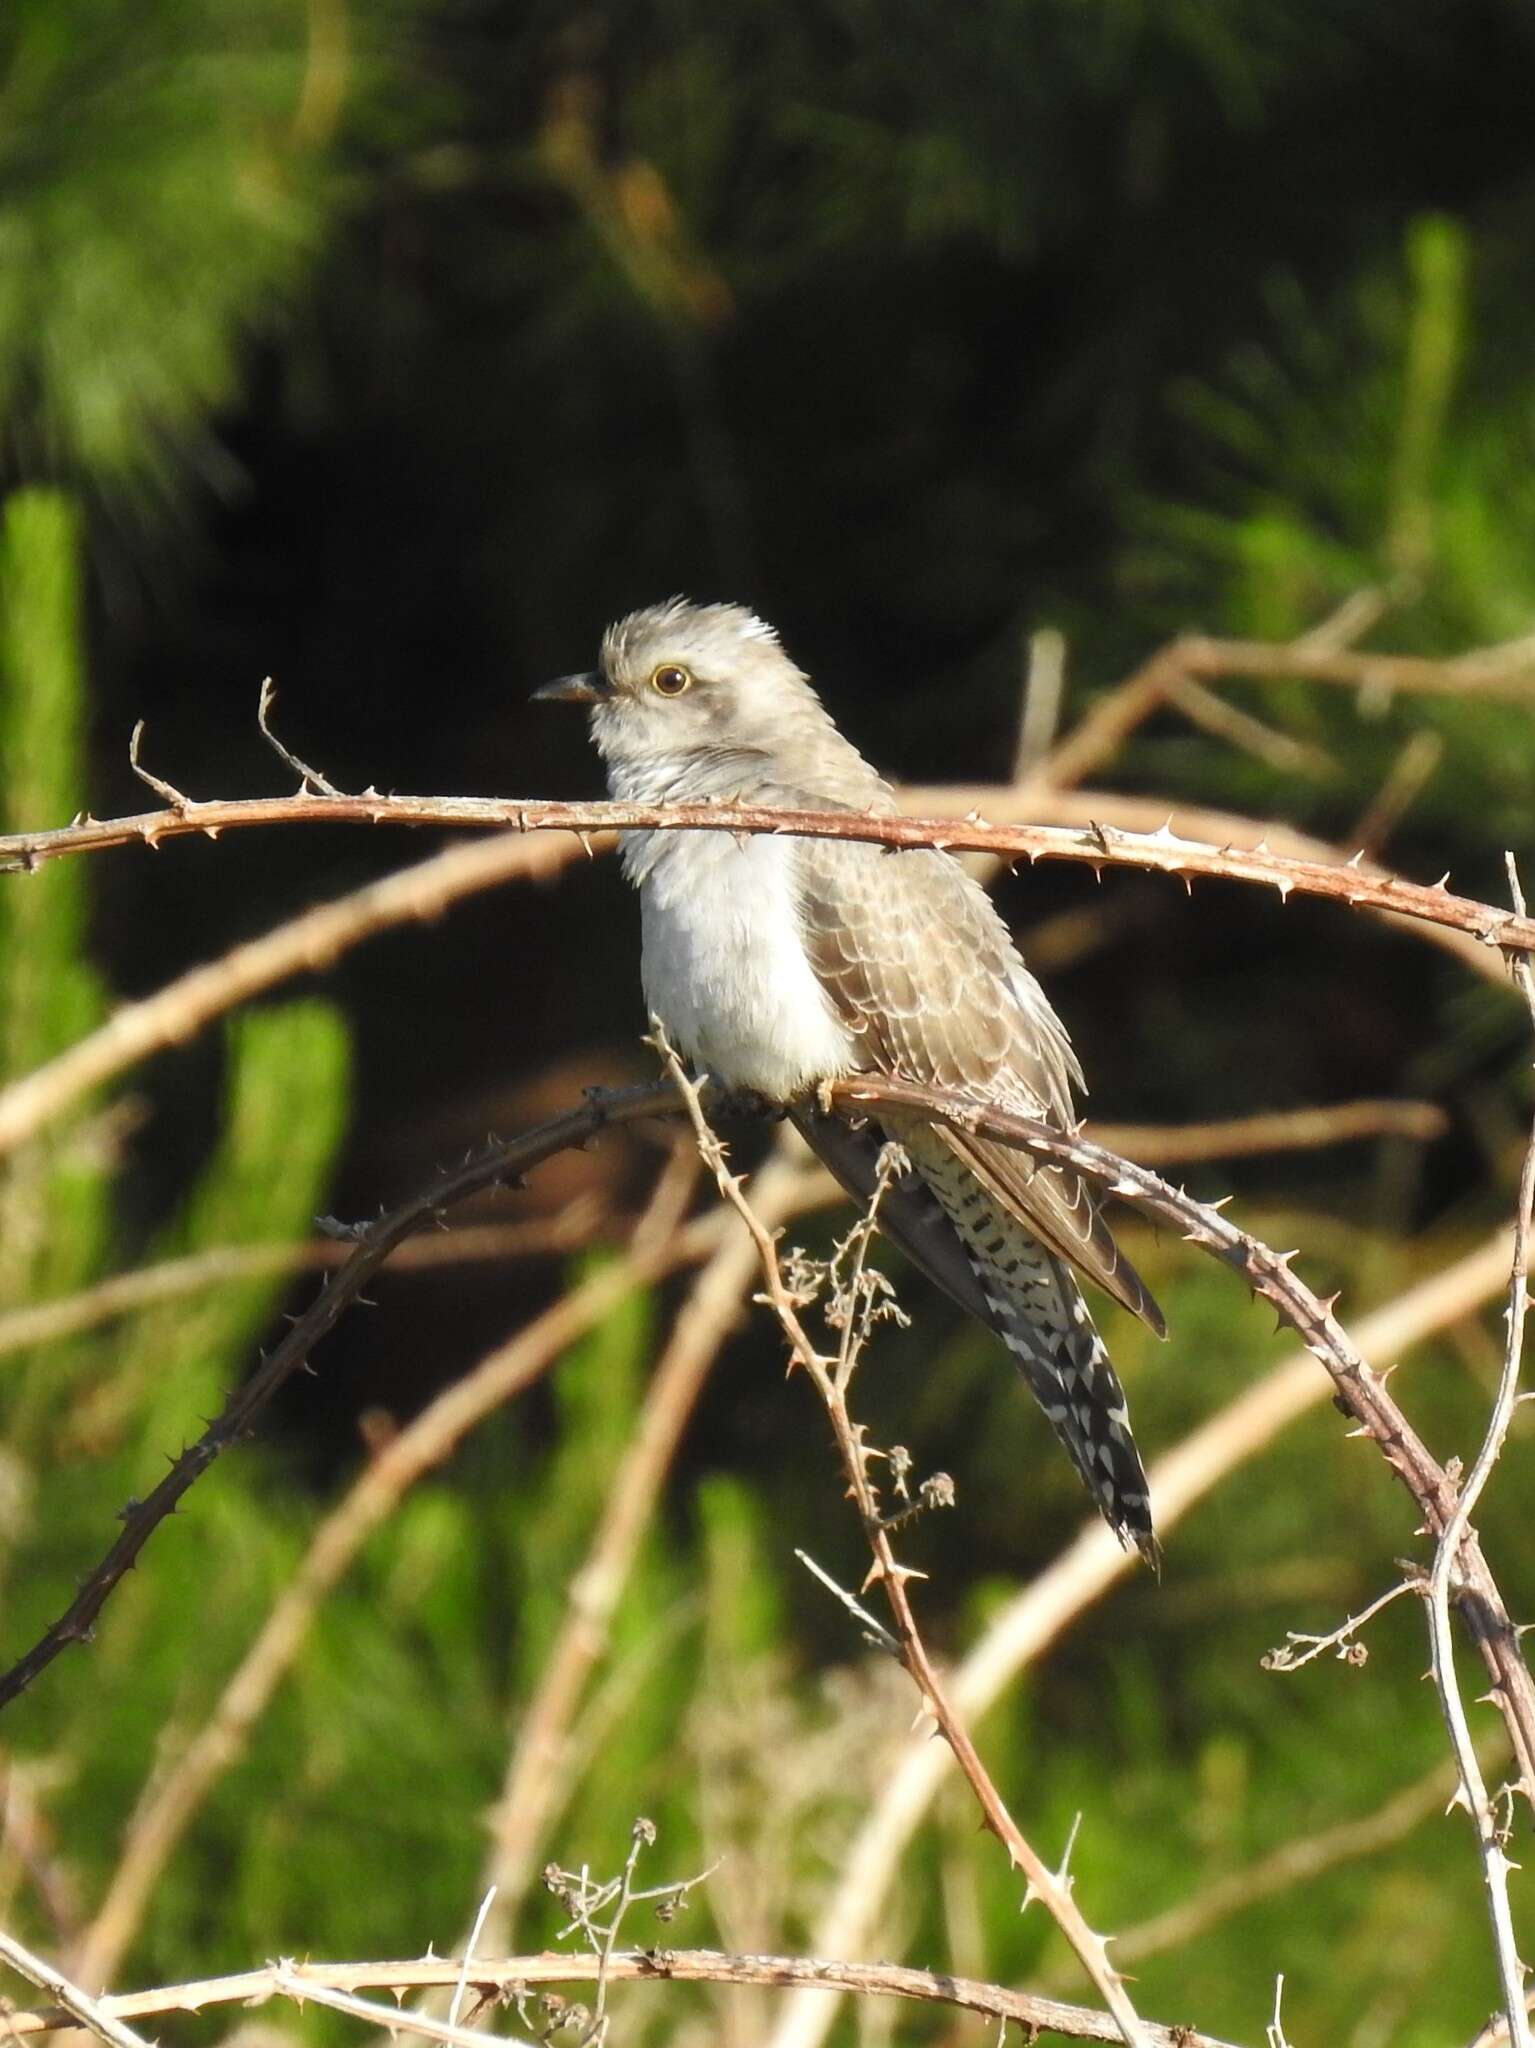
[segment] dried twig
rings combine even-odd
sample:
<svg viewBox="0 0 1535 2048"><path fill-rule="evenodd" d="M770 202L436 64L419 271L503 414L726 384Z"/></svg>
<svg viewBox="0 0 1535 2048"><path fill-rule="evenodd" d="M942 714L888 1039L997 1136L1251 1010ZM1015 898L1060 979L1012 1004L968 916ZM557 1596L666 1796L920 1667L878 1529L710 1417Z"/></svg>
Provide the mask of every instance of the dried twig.
<svg viewBox="0 0 1535 2048"><path fill-rule="evenodd" d="M1164 1126L1089 1123L1084 1128L1094 1142L1141 1162L1161 1166L1293 1150L1319 1148L1365 1138L1399 1137L1426 1142L1445 1134L1450 1119L1436 1104L1417 1100L1360 1100Z"/></svg>
<svg viewBox="0 0 1535 2048"><path fill-rule="evenodd" d="M23 1879L48 1922L55 1945L66 1949L82 1923L73 1862L61 1856L53 1827L38 1798L39 1790L50 1774L46 1760L9 1756L0 1764L0 1894L8 1910L14 1901L17 1877Z"/></svg>
<svg viewBox="0 0 1535 2048"><path fill-rule="evenodd" d="M1301 680L1385 693L1480 695L1525 702L1535 690L1535 635L1526 634L1507 642L1443 659L1355 651L1300 641L1288 645L1193 636L1174 641L1169 652L1182 672L1208 680L1235 677L1263 680Z"/></svg>
<svg viewBox="0 0 1535 2048"><path fill-rule="evenodd" d="M1039 1659L1082 1613L1132 1569L1132 1560L1095 1516L1054 1562L1001 1608L953 1674L952 1689L958 1709L974 1722L991 1710L1018 1673ZM845 1856L838 1881L813 1935L821 1954L851 1955L868 1946L908 1844L954 1767L946 1748L919 1735L911 1738ZM1166 1534L1209 1491L1325 1397L1331 1386L1308 1350L1300 1350L1244 1391L1149 1468L1157 1526ZM1360 1320L1356 1338L1362 1355L1384 1367L1413 1345L1460 1320L1496 1296L1507 1282L1509 1235L1501 1230L1480 1247ZM818 2048L835 2020L835 2002L797 1992L786 2001L768 2048Z"/></svg>
<svg viewBox="0 0 1535 2048"><path fill-rule="evenodd" d="M1360 1632L1376 1614L1407 1592L1424 1592L1427 1586L1421 1575L1409 1569L1408 1575L1399 1580L1384 1593L1330 1631L1321 1634L1290 1630L1286 1632L1286 1642L1266 1653L1260 1661L1263 1669L1276 1673L1290 1673L1298 1670L1330 1650L1342 1661L1356 1667L1362 1666L1368 1659L1368 1648L1357 1639Z"/></svg>
<svg viewBox="0 0 1535 2048"><path fill-rule="evenodd" d="M847 1384L856 1354L844 1346L836 1359L825 1358L808 1336L799 1313L800 1299L784 1282L773 1237L757 1216L706 1117L699 1088L691 1082L654 1018L655 1039L689 1113L704 1161L713 1170L722 1195L746 1223L761 1262L767 1302L778 1321L795 1362L805 1370L823 1404L874 1561L869 1578L879 1580L892 1615L903 1662L978 1801L984 1822L1026 1877L1025 1903L1038 1896L1064 1935L1109 2009L1128 2048L1142 2048L1148 2038L1122 1978L1109 1961L1105 1939L1091 1928L1076 1903L1064 1873L1053 1872L1025 1838L989 1776L965 1724L953 1708L926 1649L906 1592L907 1581L917 1574L897 1561L869 1472L870 1448L846 1407Z"/></svg>
<svg viewBox="0 0 1535 2048"><path fill-rule="evenodd" d="M1511 1865L1505 1846L1508 1831L1499 1825L1473 1745L1455 1669L1449 1615L1452 1582L1461 1564L1463 1546L1472 1541L1470 1518L1502 1451L1516 1403L1527 1313L1532 1213L1535 1209L1535 1131L1532 1127L1520 1179L1506 1319L1506 1346L1496 1397L1483 1442L1451 1512L1441 1527L1428 1585L1428 1610L1434 1679L1460 1777L1461 1798L1475 1830L1511 2048L1530 2048L1531 2034L1526 2002L1525 1968L1519 1958L1508 1888ZM1535 1023L1535 977L1526 958L1513 961L1513 972ZM1507 865L1516 909L1525 905L1512 855ZM1526 1772L1521 1787L1535 1805L1535 1786Z"/></svg>
<svg viewBox="0 0 1535 2048"><path fill-rule="evenodd" d="M147 2043L99 2000L92 1997L60 1971L33 1954L11 1935L0 1931L0 1958L20 1975L57 2002L70 2019L113 2048L149 2048ZM0 2023L0 2028L11 2029L8 2015Z"/></svg>
<svg viewBox="0 0 1535 2048"><path fill-rule="evenodd" d="M991 784L910 786L901 792L903 803L913 814L965 817L975 812L993 821L1089 828L1096 823L1153 836L1165 825L1185 839L1241 850L1268 849L1271 853L1342 870L1352 867L1359 849L1352 844L1342 848L1277 821L1253 819L1241 813L1100 789L1014 788ZM1400 915L1394 908L1364 901L1357 907L1373 920L1453 955L1467 970L1503 989L1509 986L1503 958L1464 930ZM1383 877L1391 872L1367 857L1352 870Z"/></svg>
<svg viewBox="0 0 1535 2048"><path fill-rule="evenodd" d="M341 1266L352 1253L349 1244L321 1238L302 1242L218 1246L115 1275L92 1286L0 1314L0 1355L56 1341L150 1307L238 1281ZM390 1274L429 1271L482 1261L499 1264L516 1259L564 1254L590 1243L601 1224L614 1225L595 1196L582 1193L555 1215L499 1224L464 1225L408 1240L391 1255Z"/></svg>
<svg viewBox="0 0 1535 2048"><path fill-rule="evenodd" d="M641 1816L632 1823L630 1845L621 1873L610 1879L593 1879L586 1867L575 1873L550 1864L543 1873L544 1886L572 1916L557 1938L562 1940L579 1931L597 1960L595 2008L581 2035L580 2048L601 2048L610 2030L605 2003L620 1931L633 1905L651 1902L659 1918L670 1922L717 1867L717 1863L691 1877L641 1889L635 1883L639 1858L658 1839L654 1822Z"/></svg>
<svg viewBox="0 0 1535 2048"><path fill-rule="evenodd" d="M1492 2015L1470 2044L1468 2048L1507 2048L1510 2040L1507 2016L1501 2012ZM1527 2016L1535 2012L1535 1992L1527 1994L1525 2002Z"/></svg>
<svg viewBox="0 0 1535 2048"><path fill-rule="evenodd" d="M270 712L277 693L274 678L268 677L262 681L258 702L258 725L263 736L282 761L299 776L301 789L311 789L319 794L334 797L344 795L322 773L303 761L279 739L270 724Z"/></svg>
<svg viewBox="0 0 1535 2048"><path fill-rule="evenodd" d="M181 976L147 998L122 1006L95 1031L32 1073L0 1090L0 1154L12 1148L85 1094L158 1050L184 1043L217 1016L294 975L326 968L354 945L400 923L434 917L456 900L513 879L546 879L563 869L589 839L506 836L489 845L458 847L305 913ZM1341 867L1334 850L1243 818L1208 820L1237 844L1272 830L1279 851ZM1431 922L1410 927L1452 947L1475 971L1501 975L1496 957L1463 930ZM916 791L912 794L937 809L994 798L1005 817L1020 791ZM1093 793L1086 816L1133 826L1141 800ZM365 801L371 818L379 805L413 800L323 797L271 801L320 805L329 819ZM1059 794L1031 797L1032 817L1070 809L1073 800ZM184 800L169 815L184 821L196 808ZM511 816L525 814L517 806L491 806Z"/></svg>
<svg viewBox="0 0 1535 2048"><path fill-rule="evenodd" d="M1097 1143L1148 1164L1162 1165L1320 1147L1361 1139L1393 1136L1428 1142L1449 1128L1446 1114L1431 1102L1366 1099L1182 1124L1098 1124L1090 1120L1083 1129ZM0 1356L71 1336L149 1307L240 1280L342 1265L350 1254L348 1245L321 1238L305 1242L218 1246L112 1276L87 1288L0 1314ZM561 1255L590 1242L600 1227L622 1230L622 1219L608 1218L596 1197L583 1193L554 1216L503 1223L468 1224L408 1240L391 1253L390 1274L430 1271L464 1264ZM810 1200L812 1186L829 1196L837 1191L829 1176L805 1175L802 1200Z"/></svg>
<svg viewBox="0 0 1535 2048"><path fill-rule="evenodd" d="M495 1891L493 1886L483 1897L472 1925L448 2012L448 2024L458 2026L463 2002L468 1987L469 1973L483 1930L486 1918L494 1900Z"/></svg>
<svg viewBox="0 0 1535 2048"><path fill-rule="evenodd" d="M1144 868L1190 881L1200 875L1273 887L1284 899L1296 894L1381 910L1470 934L1486 946L1507 951L1535 950L1535 924L1530 917L1455 894L1442 883L1426 885L1351 864L1333 864L1286 857L1265 846L1243 849L1183 840L1169 830L1135 833L1100 823L1080 829L987 823L982 820L846 813L716 804L561 803L537 800L446 798L370 794L357 797L301 796L291 798L213 801L110 821L98 821L0 838L0 871L32 869L47 859L136 842L152 845L190 833L213 835L244 827L312 822L465 827L590 835L622 830L720 831L824 838L889 846L992 853L1010 861L1058 860L1100 871L1113 866Z"/></svg>
<svg viewBox="0 0 1535 2048"><path fill-rule="evenodd" d="M450 903L513 878L543 878L567 864L562 842L503 838L486 843L452 847L431 859L317 907L185 974L143 999L122 1005L96 1030L37 1069L0 1090L0 1155L10 1150L84 1094L156 1052L185 1042L215 1017L295 974L323 969L360 941L401 922L434 918ZM347 800L325 796L290 801L331 806Z"/></svg>
<svg viewBox="0 0 1535 2048"><path fill-rule="evenodd" d="M950 2007L1075 2040L1113 2042L1121 2037L1114 2023L1091 2009L961 1977L895 1965L759 1954L745 1955L661 1947L614 1953L605 1960L609 1981L724 1983L891 1997ZM219 2004L255 2005L280 1994L301 2000L321 1989L353 1994L366 1989L404 1990L455 1985L463 1966L460 1960L430 1956L414 1961L335 1964L317 1962L274 1964L249 1972L102 1998L97 2005L110 2016L137 2018L172 2012L197 2012ZM467 1982L479 1993L507 1997L535 1984L594 1983L603 1962L597 1954L545 1953L474 1962ZM1144 2023L1148 2048L1231 2048L1231 2044L1185 2027ZM57 2008L8 2014L5 2026L19 2039L73 2024L70 2012ZM369 2004L365 2016L390 2030L403 2026L406 2016L394 2008ZM484 2048L485 2036L470 2036L476 2048Z"/></svg>
<svg viewBox="0 0 1535 2048"><path fill-rule="evenodd" d="M870 1647L880 1649L900 1660L903 1652L897 1638L864 1607L860 1601L834 1578L805 1550L796 1546L794 1556L851 1615L858 1624L866 1642Z"/></svg>
<svg viewBox="0 0 1535 2048"><path fill-rule="evenodd" d="M435 2041L452 2044L452 2048L485 2048L485 2036L473 2030L394 2006L387 2006L315 1979L309 1971L282 1960L271 1966L272 1992L286 1996L301 2007L308 2001L387 2030L391 2036L403 2031ZM532 2043L501 2035L505 2048L534 2048Z"/></svg>
<svg viewBox="0 0 1535 2048"><path fill-rule="evenodd" d="M153 1888L196 1811L245 1746L251 1729L296 1659L319 1605L406 1492L490 1414L516 1396L629 1292L701 1257L709 1257L693 1297L714 1298L720 1267L740 1268L741 1239L725 1215L717 1209L684 1227L641 1237L448 1386L379 1450L317 1528L299 1568L283 1588L192 1743L158 1771L125 1836L117 1867L76 1956L76 1971L93 1982L112 1977L139 1928ZM594 1545L571 1590L571 1617L544 1670L566 1673L576 1652L575 1687L598 1655L650 1506L727 1317L702 1352L676 1339L656 1372L630 1457L609 1496ZM536 1832L518 1807L523 1855L492 1852L482 1888L496 1895L485 1911L484 1946L501 1946L521 1895L502 1892L507 1880L526 1887L524 1864L536 1848ZM553 1764L554 1740L533 1745L539 1767L519 1774L540 1815L566 1786ZM782 1188L770 1190L786 1215L794 1212L816 1179L784 1164ZM561 1725L576 1699L561 1692ZM677 1337L697 1326L685 1308Z"/></svg>
<svg viewBox="0 0 1535 2048"><path fill-rule="evenodd" d="M1337 773L1338 763L1322 747L1271 726L1228 701L1189 674L1181 674L1170 683L1165 696L1192 724L1263 761L1280 773L1300 772L1315 777Z"/></svg>
<svg viewBox="0 0 1535 2048"><path fill-rule="evenodd" d="M539 1844L560 1802L574 1790L562 1765L572 1718L589 1675L605 1650L614 1614L680 1439L713 1360L735 1320L756 1268L756 1251L746 1235L733 1227L718 1234L708 1262L696 1279L651 1377L643 1407L609 1490L588 1552L566 1591L566 1610L520 1722L490 1826L491 1844L481 1882L498 1887L487 1930L490 1944L508 1941L536 1867ZM821 1178L781 1159L771 1161L759 1172L754 1189L760 1214L775 1228L823 1188Z"/></svg>
<svg viewBox="0 0 1535 2048"><path fill-rule="evenodd" d="M830 1085L830 1098L846 1112L893 1104L1023 1148L1043 1159L1071 1165L1105 1190L1175 1224L1185 1237L1235 1267L1297 1333L1334 1380L1339 1401L1407 1489L1437 1542L1450 1526L1458 1505L1454 1483L1417 1435L1378 1375L1374 1373L1324 1303L1291 1270L1291 1254L1276 1254L1212 1208L1200 1204L1147 1170L1076 1137L997 1109L959 1106L952 1096L903 1081L860 1075ZM1535 1687L1521 1657L1515 1631L1472 1531L1467 1530L1458 1540L1456 1604L1488 1669L1495 1698L1509 1728L1521 1785L1535 1807Z"/></svg>
<svg viewBox="0 0 1535 2048"><path fill-rule="evenodd" d="M1048 773L1049 754L1058 728L1065 676L1066 640L1057 628L1043 627L1030 634L1027 642L1023 697L1012 779L1019 784L1040 773Z"/></svg>

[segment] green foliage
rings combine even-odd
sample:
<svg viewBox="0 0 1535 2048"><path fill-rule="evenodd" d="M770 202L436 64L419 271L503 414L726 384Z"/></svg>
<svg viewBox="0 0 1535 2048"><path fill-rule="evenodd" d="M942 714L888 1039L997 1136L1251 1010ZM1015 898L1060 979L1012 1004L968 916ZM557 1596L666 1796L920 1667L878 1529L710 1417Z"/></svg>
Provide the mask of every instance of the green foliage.
<svg viewBox="0 0 1535 2048"><path fill-rule="evenodd" d="M0 449L4 477L79 481L12 492L0 518L0 806L10 827L57 823L88 800L84 503L133 489L155 509L189 472L227 492L238 446L275 496L193 646L199 688L291 622L347 719L399 692L416 743L424 646L455 689L431 743L462 727L475 774L526 649L679 579L785 592L840 652L838 695L868 683L862 730L915 766L1007 760L1021 630L1046 618L1070 629L1068 710L1187 623L1266 639L1300 634L1363 591L1380 605L1364 644L1440 656L1528 633L1535 618L1535 421L1528 384L1529 195L1470 148L1463 185L1417 173L1423 71L1458 65L1466 10L1242 6L989 0L953 20L928 6L462 10L385 0L19 0L0 27ZM477 1904L491 1810L676 1306L671 1288L630 1293L523 1398L414 1486L335 1588L170 1859L120 1974L168 1980L293 1952L380 1957L454 1943ZM1375 1811L1443 1756L1412 1602L1373 1624L1368 1665L1267 1675L1257 1660L1291 1628L1326 1629L1384 1588L1415 1539L1406 1499L1322 1399L1177 1527L1165 1586L1129 1579L1019 1676L977 1732L1008 1797L1046 1854L1076 1838L1078 1893L1098 1925L1128 1928L1285 1845ZM661 1826L646 1881L721 1865L672 1931L637 1915L633 1939L808 1946L849 1844L888 1782L912 1718L909 1688L792 1562L797 1542L854 1583L863 1563L812 1405L752 1322L648 1532L575 1720L544 1857L614 1871L640 1813ZM1457 1116L1452 1167L1388 1146L1254 1167L1242 1212L1357 1311L1446 1262L1505 1211L1528 1091L1524 1019L1500 991L1423 960L1374 974L1387 940L1208 891L1183 924L1105 925L1128 949L1064 995L1102 1102L1189 1115L1339 1096L1394 1033L1388 1085L1434 1091ZM181 1758L362 1463L349 1431L299 1459L276 1422L202 1481L110 1603L95 1643L62 1658L0 1730L63 1883L0 1849L7 1924L64 1955L52 1900L100 1901L147 1787ZM239 1016L226 1031L217 1111L182 1185L148 1203L128 1090L102 1090L7 1159L0 1179L0 1311L70 1295L130 1261L303 1236L324 1195L348 1114L348 1034L330 1005L303 1000ZM1282 1967L1291 2038L1420 2048L1471 2035L1493 1993L1465 1822L1434 1812L1381 1849L1248 1905L1135 1968L1142 2009L1257 2041ZM6 1648L18 1651L61 1609L112 1533L111 1509L146 1487L267 1341L285 1290L242 1279L0 1358L0 1575ZM1233 683L1230 698L1310 750L1301 769L1218 744L1168 715L1111 765L1128 783L1350 834L1414 744L1439 750L1393 845L1406 867L1499 894L1502 844L1529 845L1535 737L1527 703ZM935 1644L957 1659L1084 1512L1075 1481L993 1348L913 1290L913 1328L883 1333L858 1390L874 1438L956 1473L960 1506L904 1534ZM1080 1980L961 1798L944 1798L903 1856L873 1950L1081 1994ZM1116 1319L1111 1336L1148 1446L1176 1444L1290 1350L1227 1274L1130 1226L1131 1249L1169 1309L1171 1347ZM0 1069L30 1072L103 1020L113 999L90 955L90 871L64 861L0 886ZM1406 1360L1395 1385L1435 1448L1466 1453L1482 1427L1496 1323L1478 1318ZM617 1027L600 933L571 918L572 974L550 937L537 979L560 1049ZM1534 1613L1527 1408L1480 1522L1516 1615ZM620 2008L623 2043L717 2041L723 2002L648 1985ZM500 1007L479 954L458 1007L500 1035L535 1014L525 963ZM144 653L116 586L94 588L104 691ZM1415 159L1383 198L1368 97ZM563 1915L535 1890L514 1939L552 1940ZM901 2041L949 2040L950 2019L913 2010L892 2023ZM446 1318L434 1374L468 1363ZM320 1431L306 1382L284 1426ZM1333 189L1356 134L1358 197Z"/></svg>
<svg viewBox="0 0 1535 2048"><path fill-rule="evenodd" d="M110 1541L112 1508L154 1482L167 1455L203 1427L272 1318L280 1287L268 1278L168 1301L83 1333L10 1351L3 1377L5 1511L0 1539L7 1647L16 1652L68 1603L80 1575ZM268 1592L292 1553L253 1476L221 1496L209 1487L209 1527L189 1541L180 1525L162 1534L163 1572L131 1578L91 1654L89 1683L71 1688L58 1671L38 1690L47 1708L18 1739L60 1771L59 1813L105 1851L153 1761L158 1728L184 1711L202 1668L188 1644L209 1643ZM344 1128L348 1090L347 1031L329 1005L302 1001L247 1013L229 1027L218 1129L205 1164L148 1244L150 1258L307 1236ZM6 504L0 546L0 664L7 825L35 825L73 809L80 789L85 694L77 513L63 495L32 490ZM126 1102L102 1092L18 1147L0 1168L1 1313L84 1290L110 1266L115 1236L143 1237L123 1203L132 1129ZM110 1001L85 953L86 867L57 862L1 892L0 1000L7 1080L33 1069L102 1021Z"/></svg>
<svg viewBox="0 0 1535 2048"><path fill-rule="evenodd" d="M164 496L191 457L210 482L227 484L233 475L205 422L234 397L251 340L278 327L348 190L337 143L363 121L383 82L392 8L292 7L283 0L158 0L15 0L0 34L0 448L13 474L60 473Z"/></svg>

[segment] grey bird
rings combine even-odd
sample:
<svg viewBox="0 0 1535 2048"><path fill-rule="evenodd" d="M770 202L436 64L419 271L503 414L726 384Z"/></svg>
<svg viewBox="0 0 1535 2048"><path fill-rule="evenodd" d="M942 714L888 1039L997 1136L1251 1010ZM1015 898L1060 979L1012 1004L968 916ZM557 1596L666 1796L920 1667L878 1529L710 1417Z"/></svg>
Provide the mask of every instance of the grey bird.
<svg viewBox="0 0 1535 2048"><path fill-rule="evenodd" d="M987 1139L888 1110L863 1127L823 1114L816 1084L859 1071L904 1077L1072 1130L1080 1069L1066 1032L983 889L945 852L799 837L642 830L622 834L622 864L641 895L644 998L680 1052L727 1089L750 1091L786 1107L811 1147L855 1198L868 1199L885 1138L904 1148L911 1170L884 1194L878 1218L885 1235L1008 1348L1114 1534L1157 1566L1146 1476L1130 1430L1125 1397L1071 1268L1075 1267L1162 1335L1162 1314L1109 1232L1082 1177ZM613 798L641 802L734 802L787 808L892 813L894 793L840 731L772 628L741 606L674 600L633 612L606 630L597 669L557 680L535 694L585 704Z"/></svg>

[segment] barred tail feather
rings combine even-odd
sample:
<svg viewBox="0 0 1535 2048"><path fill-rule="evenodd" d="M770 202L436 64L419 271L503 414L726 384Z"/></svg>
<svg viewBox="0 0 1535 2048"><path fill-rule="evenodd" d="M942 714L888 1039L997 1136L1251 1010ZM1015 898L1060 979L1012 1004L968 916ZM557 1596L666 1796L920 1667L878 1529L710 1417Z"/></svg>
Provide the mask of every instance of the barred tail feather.
<svg viewBox="0 0 1535 2048"><path fill-rule="evenodd" d="M1017 1361L1031 1389L1108 1524L1125 1547L1133 1546L1154 1571L1160 1572L1161 1554L1151 1519L1148 1481L1130 1427L1126 1396L1075 1279L1059 1260L1039 1253L1040 1282L1025 1308L1011 1289L1005 1297L994 1292L987 1297L999 1336Z"/></svg>
<svg viewBox="0 0 1535 2048"><path fill-rule="evenodd" d="M985 1300L985 1320L1010 1351L1093 1498L1122 1545L1135 1548L1154 1570L1160 1570L1160 1550L1153 1531L1146 1475L1130 1429L1126 1397L1070 1267L1043 1247L977 1178L924 1134L904 1140L958 1235Z"/></svg>

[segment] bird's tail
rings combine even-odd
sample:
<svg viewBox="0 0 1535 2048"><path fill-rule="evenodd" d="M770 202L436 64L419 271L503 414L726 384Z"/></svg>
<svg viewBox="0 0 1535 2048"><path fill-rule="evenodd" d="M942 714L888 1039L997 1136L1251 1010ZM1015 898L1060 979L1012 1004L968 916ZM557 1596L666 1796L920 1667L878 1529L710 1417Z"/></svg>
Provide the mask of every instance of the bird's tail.
<svg viewBox="0 0 1535 2048"><path fill-rule="evenodd" d="M878 1213L880 1228L960 1305L996 1334L1011 1353L1101 1511L1119 1539L1159 1571L1160 1551L1152 1528L1146 1476L1130 1429L1125 1395L1070 1267L1041 1245L926 1126L887 1118L916 1168L885 1191ZM882 1135L872 1125L856 1130L801 1105L794 1118L809 1144L859 1202L867 1204L876 1182Z"/></svg>
<svg viewBox="0 0 1535 2048"><path fill-rule="evenodd" d="M1160 1571L1160 1552L1151 1521L1148 1481L1131 1432L1126 1396L1073 1273L1063 1261L1043 1247L966 1172L934 1151L922 1161L932 1187L962 1242L985 1299L986 1321L1009 1349L1098 1507L1123 1545L1135 1548L1154 1570Z"/></svg>
<svg viewBox="0 0 1535 2048"><path fill-rule="evenodd" d="M998 1334L1017 1361L1031 1389L1108 1524L1125 1547L1133 1545L1150 1567L1160 1574L1161 1554L1151 1519L1148 1481L1131 1429L1125 1392L1073 1274L1060 1260L1035 1245L1034 1287L988 1297Z"/></svg>

